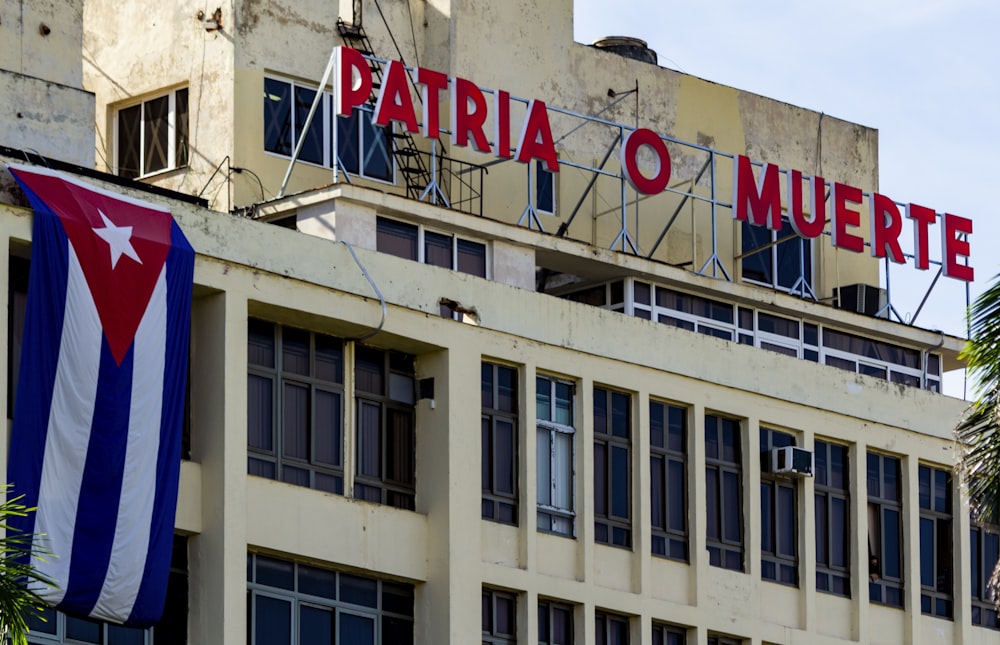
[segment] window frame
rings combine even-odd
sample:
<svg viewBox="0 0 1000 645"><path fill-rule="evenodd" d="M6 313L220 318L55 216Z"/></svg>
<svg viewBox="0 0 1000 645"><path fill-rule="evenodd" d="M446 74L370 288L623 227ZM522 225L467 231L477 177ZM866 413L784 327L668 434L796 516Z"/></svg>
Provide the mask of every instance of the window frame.
<svg viewBox="0 0 1000 645"><path fill-rule="evenodd" d="M816 439L814 445L816 469L814 485L814 497L817 547L816 557L817 591L851 598L851 546L850 449L845 445L823 439ZM833 557L835 540L833 531L837 531L833 500L839 501L844 510L841 542L843 543L843 565L836 564ZM833 483L833 450L842 451L841 473L836 476L843 483L839 486Z"/></svg>
<svg viewBox="0 0 1000 645"><path fill-rule="evenodd" d="M689 418L690 410L686 407L650 398L649 403L650 412L649 431L650 459L651 551L652 555L682 562L689 562L689 526L687 497ZM680 467L680 491L673 490L672 467ZM663 437L658 446L654 438L654 429L661 424L660 432ZM680 528L671 525L677 512L684 526ZM655 493L657 472L662 473L659 489ZM656 508L657 492L661 501L660 508ZM657 470L657 462L662 463L662 467ZM657 523L658 514L663 519ZM675 448L679 443L680 451ZM654 412L659 407L660 413ZM663 420L656 422L657 417Z"/></svg>
<svg viewBox="0 0 1000 645"><path fill-rule="evenodd" d="M788 293L813 293L816 277L813 240L802 237L795 233L787 215L782 215L782 228L776 231L765 227L754 225L743 219L740 231L741 248L740 265L740 276L743 281L767 287ZM791 250L795 257L799 259L799 265L796 269L796 279L791 286L781 285L781 269L778 256L783 252L787 253ZM763 266L764 260L752 260L758 255L767 257L767 266L765 270L770 272L770 282L764 278L747 277L746 265L750 262L758 262ZM763 234L769 235L769 239L758 245L758 237ZM748 231L760 232L748 240ZM794 287L801 279L806 286ZM798 244L798 249L792 250L792 245ZM750 241L757 245L747 247Z"/></svg>
<svg viewBox="0 0 1000 645"><path fill-rule="evenodd" d="M919 546L921 586L921 613L950 620L954 619L954 549L953 528L954 488L950 469L924 464L918 464L919 514ZM929 537L923 529L929 526L931 530Z"/></svg>
<svg viewBox="0 0 1000 645"><path fill-rule="evenodd" d="M594 415L593 420L594 452L594 473L593 488L594 492L595 542L631 550L633 545L632 526L633 509L632 474L633 397L630 393L603 386L595 385L593 392ZM616 514L616 480L625 481L625 508L628 516ZM625 437L615 431L616 414L620 415L623 410ZM602 398L605 409L604 430L598 427L598 405ZM616 467L615 456L624 450L625 462L625 474L619 473L620 464ZM598 457L599 449L604 451L603 465ZM601 489L599 473L603 469L603 489Z"/></svg>
<svg viewBox="0 0 1000 645"><path fill-rule="evenodd" d="M247 324L248 348L247 364L248 380L255 377L269 380L271 384L270 450L252 446L248 435L248 474L336 494L344 495L344 465L345 411L347 399L344 377L347 366L346 346L342 339L325 334L256 318L250 317ZM285 415L287 385L308 389L307 405L308 425L306 429L308 459L285 456L284 444L286 436ZM318 393L332 394L340 401L337 417L338 434L331 438L340 465L334 465L316 461L317 424L315 403ZM285 371L285 331L307 335L309 374ZM327 380L316 375L316 355L318 339L326 339L339 346L340 382ZM253 325L269 326L272 332L271 341L273 367L251 363ZM289 480L285 475L286 467L308 473L309 485ZM274 464L274 477L252 470L254 462ZM252 420L253 390L248 381L247 399L248 409L248 429ZM330 478L333 488L316 486L319 477Z"/></svg>
<svg viewBox="0 0 1000 645"><path fill-rule="evenodd" d="M735 418L713 413L705 412L706 521L706 546L709 552L709 565L736 571L745 572L745 536L743 464L743 448L742 444L743 422ZM732 424L734 430L733 459L726 459L724 442L725 428L722 424ZM729 500L723 484L726 474L736 479L736 500ZM736 517L738 539L728 538L729 529L727 515ZM709 534L712 523L712 514L718 527L717 535ZM711 494L712 473L716 473L715 498ZM716 448L715 457L711 451L711 434L714 434Z"/></svg>
<svg viewBox="0 0 1000 645"><path fill-rule="evenodd" d="M354 107L350 116L333 115L332 91L324 88L322 98L309 129L317 128L315 135L321 147L321 160L317 162L299 157L296 161L320 168L332 169L343 154L340 128L357 131L357 140L353 143L357 146L356 164L342 161L337 170L374 182L395 185L397 181L397 166L394 151L393 135L396 126L392 123L386 127L372 124L374 106L367 104ZM300 110L296 100L298 90L315 93L318 89L317 85L298 81L269 73L264 75L264 103L262 107L262 149L265 155L271 155L284 159L291 159L300 131L298 122L299 111L304 111L303 119L308 113L311 103ZM268 139L269 116L267 102L269 95L267 88L269 82L285 84L288 88L287 100L291 102L288 112L287 136L289 140L283 142L287 155L280 146L275 149L269 148ZM366 172L365 153L373 148L366 146L364 122L369 123L371 128L389 129L384 139L386 157L389 173L385 175Z"/></svg>
<svg viewBox="0 0 1000 645"><path fill-rule="evenodd" d="M415 510L416 486L416 379L413 367L414 356L393 350L385 350L363 345L356 345L354 355L355 453L356 465L352 487L352 494L354 498L408 510ZM395 432L390 420L400 414L409 419L407 431L409 444L408 470L412 475L412 481L390 479L390 432ZM361 410L366 406L374 406L379 408L379 447L379 472L377 476L362 472L363 452L367 448L362 426L366 419ZM363 352L380 358L381 366L381 393L363 390L359 384L358 371ZM393 376L410 382L409 401L393 398ZM368 491L359 497L359 486ZM372 495L377 490L380 500L373 499ZM406 369L398 368L401 363Z"/></svg>
<svg viewBox="0 0 1000 645"><path fill-rule="evenodd" d="M798 482L791 478L778 476L769 472L771 449L796 445L796 439L793 434L760 425L759 431L762 467L760 480L761 492L761 578L766 581L793 587L799 587L799 571ZM781 546L783 541L791 545L791 552ZM790 493L790 518L788 504L783 502Z"/></svg>
<svg viewBox="0 0 1000 645"><path fill-rule="evenodd" d="M572 645L574 641L575 613L573 605L563 602L538 598L538 627L539 631L538 638L538 645ZM556 643L554 639L554 629L555 621L553 617L557 611L567 613L569 619L567 625L567 639L561 643ZM545 630L545 625L548 625L548 630ZM547 631L543 638L543 631Z"/></svg>
<svg viewBox="0 0 1000 645"><path fill-rule="evenodd" d="M517 594L498 590L486 587L482 588L482 603L483 611L481 628L483 645L509 645L517 643ZM499 613L498 606L500 602L510 602L510 632L500 631L499 622L497 617ZM489 615L485 614L489 610Z"/></svg>
<svg viewBox="0 0 1000 645"><path fill-rule="evenodd" d="M869 561L869 602L902 609L905 609L904 528L904 522L902 493L904 472L900 458L870 450L867 454L868 525ZM894 513L897 518L896 566L899 572L898 576L886 575L886 555L888 551L885 529L886 513ZM893 463L897 476L895 487L896 495L889 497L885 495L887 486L885 463ZM878 464L873 478L872 467L873 463ZM871 548L877 544L878 554Z"/></svg>
<svg viewBox="0 0 1000 645"><path fill-rule="evenodd" d="M519 397L519 370L514 367L484 360L481 364L481 387L482 391L481 430L482 505L481 512L482 519L517 526L519 522ZM503 491L498 481L498 461L500 457L497 433L498 423L508 423L511 429L510 462L508 466L511 474L511 491ZM512 385L509 407L500 405L501 373L509 373ZM506 511L509 520L500 511Z"/></svg>
<svg viewBox="0 0 1000 645"><path fill-rule="evenodd" d="M190 113L190 90L188 86L181 86L118 104L113 107L113 152L114 174L119 176L134 179L143 179L187 167L189 161ZM164 167L151 170L146 169L150 150L147 146L147 104L167 98L166 124L166 143ZM124 161L122 153L124 129L122 122L122 113L136 108L139 110L136 136L138 149L137 156L139 167L134 174L124 173L121 166ZM183 110L179 99L183 95Z"/></svg>
<svg viewBox="0 0 1000 645"><path fill-rule="evenodd" d="M576 496L577 474L576 462L577 454L577 437L576 382L543 374L535 374L536 424L535 438L537 447L541 442L543 433L548 450L548 471L549 475L548 504L536 496L537 531L574 538L576 537ZM557 477L557 456L560 436L569 436L570 453L568 461L570 470L569 507L565 509L550 502L557 498L560 486L566 484ZM555 420L557 416L557 392L560 387L569 389L569 404L567 408L570 424L564 424ZM547 384L549 417L543 420L540 410L541 384L543 380ZM536 450L536 483L538 495L543 493L540 452ZM568 530L560 530L557 524L561 521L568 522Z"/></svg>
<svg viewBox="0 0 1000 645"><path fill-rule="evenodd" d="M972 518L970 526L970 538L971 598L971 621L973 625L1000 631L1000 616L996 604L996 594L990 591L989 583L997 561L1000 557L1000 528L978 524Z"/></svg>
<svg viewBox="0 0 1000 645"><path fill-rule="evenodd" d="M531 178L533 191L534 208L537 213L553 216L557 215L557 184L558 174L548 171L542 161L537 160L532 162L533 169L528 170L533 173Z"/></svg>
<svg viewBox="0 0 1000 645"><path fill-rule="evenodd" d="M653 620L652 625L652 645L686 645L687 641L687 629L683 627L676 625Z"/></svg>
<svg viewBox="0 0 1000 645"><path fill-rule="evenodd" d="M628 616L599 609L595 611L595 645L629 645L631 634L630 618ZM624 627L624 642L615 639L613 629L615 626Z"/></svg>
<svg viewBox="0 0 1000 645"><path fill-rule="evenodd" d="M289 643L299 643L301 638L299 627L301 607L309 607L328 611L333 615L332 628L334 632L333 642L340 642L341 616L348 615L371 619L375 645L382 643L385 636L384 629L387 619L410 624L410 643L413 644L415 619L413 603L414 590L411 584L388 581L368 575L351 573L337 569L308 565L299 562L248 552L247 607L248 645L256 643L257 613L257 599L263 597L289 603ZM325 572L333 577L336 590L333 594L337 599L308 593L300 588L300 572L303 567L316 572ZM273 586L259 580L258 564L262 558L272 562L291 566L292 588ZM375 606L354 603L344 599L342 593L343 576L356 580L375 583ZM404 596L409 596L410 604L410 615L391 611L385 608L385 599L389 592L387 586Z"/></svg>

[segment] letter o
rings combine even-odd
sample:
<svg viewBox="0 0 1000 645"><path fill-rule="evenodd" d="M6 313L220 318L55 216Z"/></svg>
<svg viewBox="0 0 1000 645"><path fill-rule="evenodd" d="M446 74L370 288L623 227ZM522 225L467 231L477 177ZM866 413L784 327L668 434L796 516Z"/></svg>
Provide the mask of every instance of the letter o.
<svg viewBox="0 0 1000 645"><path fill-rule="evenodd" d="M633 188L644 194L653 195L661 193L668 185L671 173L671 162L669 152L665 144L658 134L648 129L638 129L629 133L625 138L620 149L620 160L626 178ZM655 158L655 169L652 177L648 178L643 175L638 168L637 159L638 150L645 145L651 148Z"/></svg>

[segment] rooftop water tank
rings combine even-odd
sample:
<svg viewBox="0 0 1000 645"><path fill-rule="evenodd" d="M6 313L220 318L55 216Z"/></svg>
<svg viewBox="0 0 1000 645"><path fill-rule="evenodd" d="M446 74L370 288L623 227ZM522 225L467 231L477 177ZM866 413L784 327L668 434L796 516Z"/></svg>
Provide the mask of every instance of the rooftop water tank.
<svg viewBox="0 0 1000 645"><path fill-rule="evenodd" d="M655 51L649 48L647 42L638 38L623 36L607 36L596 41L591 45L596 48L612 52L625 57L653 64L657 64L657 55Z"/></svg>

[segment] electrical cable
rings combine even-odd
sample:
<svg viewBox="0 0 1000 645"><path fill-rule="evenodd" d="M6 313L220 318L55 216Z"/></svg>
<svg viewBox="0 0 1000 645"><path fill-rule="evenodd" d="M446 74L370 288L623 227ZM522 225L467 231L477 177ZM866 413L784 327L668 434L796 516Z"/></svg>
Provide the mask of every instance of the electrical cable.
<svg viewBox="0 0 1000 645"><path fill-rule="evenodd" d="M349 251L358 266L380 300L381 308L381 319L377 327L367 334L353 339L355 341L362 341L371 337L380 332L386 319L387 311L387 307L385 299L382 293L364 266L359 259L352 245L346 241L342 241Z"/></svg>

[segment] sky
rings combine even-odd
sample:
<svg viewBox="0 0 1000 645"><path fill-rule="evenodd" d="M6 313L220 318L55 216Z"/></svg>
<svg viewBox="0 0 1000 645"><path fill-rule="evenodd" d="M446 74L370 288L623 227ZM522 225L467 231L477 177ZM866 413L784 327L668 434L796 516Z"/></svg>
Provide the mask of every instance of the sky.
<svg viewBox="0 0 1000 645"><path fill-rule="evenodd" d="M993 0L812 0L808 2L719 0L681 3L673 0L574 0L574 39L585 44L609 35L628 35L646 40L659 56L659 65L878 129L879 133L879 191L899 202L912 202L972 219L971 260L977 275L970 289L973 300L1000 271L1000 257L993 242L1000 239L1000 225L994 193L1000 172L1000 33L1000 2ZM918 326L964 336L965 283L941 277L915 321ZM912 320L933 278L933 272L915 271L910 264L891 273L893 305L906 321ZM945 377L945 393L963 397L965 380L959 371Z"/></svg>

